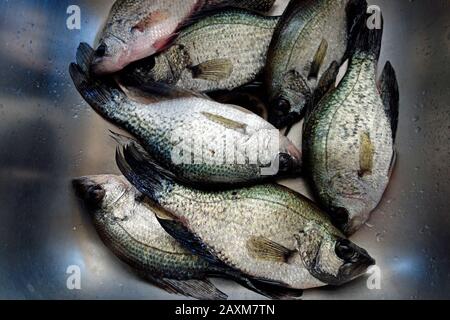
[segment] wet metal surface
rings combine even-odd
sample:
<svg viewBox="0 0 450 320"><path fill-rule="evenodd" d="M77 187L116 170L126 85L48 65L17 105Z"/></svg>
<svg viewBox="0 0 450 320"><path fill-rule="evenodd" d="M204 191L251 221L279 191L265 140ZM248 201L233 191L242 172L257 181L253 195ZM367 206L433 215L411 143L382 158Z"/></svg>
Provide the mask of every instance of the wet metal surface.
<svg viewBox="0 0 450 320"><path fill-rule="evenodd" d="M150 299L183 298L168 294L142 281L106 249L97 236L89 219L74 196L69 183L71 178L82 175L118 172L114 162L114 142L108 136L109 125L93 112L77 93L67 72L68 63L73 61L79 41L93 43L96 33L109 9L111 1L64 1L0 0L0 298L38 299L45 298L125 298ZM401 95L399 132L397 136L398 162L390 185L380 205L369 222L352 238L356 243L366 248L376 259L381 271L381 289L369 290L364 277L343 287L311 290L304 294L305 299L335 299L450 298L449 142L450 94L450 2L446 0L421 1L403 0L370 1L382 7L386 23L382 62L390 59L397 71ZM260 298L231 282L217 280L218 285L233 298ZM81 7L81 30L66 29L67 7L73 3ZM68 290L66 269L71 265L79 266L81 273L81 290ZM302 185L302 181L294 181L294 185Z"/></svg>

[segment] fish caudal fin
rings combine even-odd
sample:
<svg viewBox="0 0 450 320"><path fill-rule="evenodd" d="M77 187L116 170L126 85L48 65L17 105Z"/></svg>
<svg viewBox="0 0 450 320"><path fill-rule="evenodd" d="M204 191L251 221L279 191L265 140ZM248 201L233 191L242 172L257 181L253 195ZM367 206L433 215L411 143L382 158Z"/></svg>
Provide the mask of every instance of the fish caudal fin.
<svg viewBox="0 0 450 320"><path fill-rule="evenodd" d="M388 61L385 66L381 75L380 80L378 85L383 102L385 111L388 118L390 122L392 133L393 140L395 141L397 128L398 124L399 110L399 91L398 84L395 71L390 62Z"/></svg>
<svg viewBox="0 0 450 320"><path fill-rule="evenodd" d="M374 57L378 60L380 53L383 33L383 29L384 25L383 20L381 13L377 13L373 15L366 14L363 19L359 20L359 25L357 28L357 36L354 37L354 43L349 43L352 49L351 50L353 54L360 53L364 53L369 54Z"/></svg>
<svg viewBox="0 0 450 320"><path fill-rule="evenodd" d="M76 61L77 63L85 74L89 74L89 68L93 58L95 52L92 47L90 47L87 43L83 42L81 43L80 43L76 53Z"/></svg>
<svg viewBox="0 0 450 320"><path fill-rule="evenodd" d="M345 61L351 53L351 44L354 44L359 33L361 29L366 23L366 19L368 5L366 0L350 0L346 6L347 26L347 33L348 41L349 45L348 46L347 51L342 61Z"/></svg>
<svg viewBox="0 0 450 320"><path fill-rule="evenodd" d="M196 299L203 300L225 300L229 297L213 285L210 281L206 279L200 280L195 279L187 280L179 280L163 278L158 279L152 279L160 288L170 293L179 294L191 297Z"/></svg>
<svg viewBox="0 0 450 320"><path fill-rule="evenodd" d="M137 141L130 139L127 141L122 137L116 150L116 162L120 171L139 191L147 196L158 204L159 197L162 193L170 191L174 183L173 174L159 165L145 152L143 147L139 145Z"/></svg>
<svg viewBox="0 0 450 320"><path fill-rule="evenodd" d="M69 72L76 88L89 105L102 115L108 112L109 108L114 104L114 96L120 93L114 85L107 80L102 80L92 77L89 72L89 67L94 50L85 43L81 43L77 51L76 57L77 63L71 63L69 67Z"/></svg>

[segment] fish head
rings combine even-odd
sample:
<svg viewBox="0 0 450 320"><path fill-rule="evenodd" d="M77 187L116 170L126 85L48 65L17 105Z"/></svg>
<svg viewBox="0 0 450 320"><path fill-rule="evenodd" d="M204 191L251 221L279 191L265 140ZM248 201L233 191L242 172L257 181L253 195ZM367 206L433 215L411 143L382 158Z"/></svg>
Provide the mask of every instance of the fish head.
<svg viewBox="0 0 450 320"><path fill-rule="evenodd" d="M86 176L74 179L73 181L73 185L78 195L90 208L97 209L101 209L104 211L112 212L112 209L122 204L134 196L132 187L123 177L112 175L95 175L93 176Z"/></svg>
<svg viewBox="0 0 450 320"><path fill-rule="evenodd" d="M302 117L312 100L312 96L307 83L295 70L286 74L283 80L279 85L275 86L269 102L269 116L268 121L278 128L281 128L289 126L301 120Z"/></svg>
<svg viewBox="0 0 450 320"><path fill-rule="evenodd" d="M131 57L132 51L128 43L120 38L113 35L108 35L102 39L99 45L96 50L91 64L91 68L94 73L98 75L113 73L121 70L132 61Z"/></svg>
<svg viewBox="0 0 450 320"><path fill-rule="evenodd" d="M336 229L336 232L330 232L318 226L316 227L308 227L295 236L297 241L297 247L304 265L312 275L320 281L332 285L340 285L350 281L366 273L367 269L371 266L375 264L375 260L363 249L344 237Z"/></svg>

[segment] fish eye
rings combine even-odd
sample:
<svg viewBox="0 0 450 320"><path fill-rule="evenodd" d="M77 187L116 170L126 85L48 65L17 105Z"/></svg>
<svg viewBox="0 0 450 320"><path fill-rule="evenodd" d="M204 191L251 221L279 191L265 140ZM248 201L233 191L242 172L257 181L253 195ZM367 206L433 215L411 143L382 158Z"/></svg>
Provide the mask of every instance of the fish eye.
<svg viewBox="0 0 450 320"><path fill-rule="evenodd" d="M280 172L284 172L289 171L292 167L293 163L292 162L292 158L289 154L285 153L280 153L279 156L278 161L279 159L279 170Z"/></svg>
<svg viewBox="0 0 450 320"><path fill-rule="evenodd" d="M357 254L357 252L351 244L349 240L345 239L341 239L336 242L335 249L336 255L340 258L345 261L352 261L356 258Z"/></svg>
<svg viewBox="0 0 450 320"><path fill-rule="evenodd" d="M279 98L281 99L278 99L277 104L276 102L277 109L285 114L287 114L289 112L291 105L290 107L290 103L287 99L283 98Z"/></svg>
<svg viewBox="0 0 450 320"><path fill-rule="evenodd" d="M107 47L103 42L97 49L95 52L95 55L98 57L103 57L106 53Z"/></svg>

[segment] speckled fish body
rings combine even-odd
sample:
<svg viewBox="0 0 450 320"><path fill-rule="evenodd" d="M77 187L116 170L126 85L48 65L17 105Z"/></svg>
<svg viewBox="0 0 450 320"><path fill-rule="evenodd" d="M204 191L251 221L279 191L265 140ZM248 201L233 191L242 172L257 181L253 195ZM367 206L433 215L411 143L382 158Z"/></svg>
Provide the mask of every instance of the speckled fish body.
<svg viewBox="0 0 450 320"><path fill-rule="evenodd" d="M220 274L219 270L198 256L191 253L179 245L177 241L165 232L155 217L155 213L162 210L146 198L138 191L123 177L112 175L101 175L78 178L74 180L74 185L87 204L98 232L104 242L117 256L137 270L140 274L165 290L184 294L199 298L226 298L226 295L222 293L206 280L206 276L212 274ZM193 290L186 290L190 285Z"/></svg>
<svg viewBox="0 0 450 320"><path fill-rule="evenodd" d="M388 62L378 84L376 72L381 43L382 31L365 29L361 34L356 50L351 59L347 73L337 88L328 93L306 119L304 130L304 151L314 189L322 205L327 208L336 223L348 234L355 232L369 217L370 212L377 206L388 183L394 158L394 140L398 116L398 88L394 70Z"/></svg>
<svg viewBox="0 0 450 320"><path fill-rule="evenodd" d="M362 0L345 0L341 1L329 0L293 0L280 19L268 52L266 75L266 85L268 89L270 109L269 120L277 127L284 127L300 120L306 107L314 102L315 95L320 95L317 87L328 86L335 81L339 66L346 52L351 28L360 15L364 14L367 3Z"/></svg>
<svg viewBox="0 0 450 320"><path fill-rule="evenodd" d="M117 155L116 159L121 172L139 189L165 209L168 214L157 215L162 226L173 236L191 250L207 257L211 262L215 259L248 276L277 285L294 289L305 289L331 284L338 285L351 280L362 274L374 261L365 251L344 238L340 231L333 226L326 215L311 202L299 194L288 189L274 184L269 184L224 191L202 191L178 184L165 172L156 166L141 166L139 158L129 153L128 147L124 147Z"/></svg>
<svg viewBox="0 0 450 320"><path fill-rule="evenodd" d="M70 72L77 88L86 101L102 116L114 124L124 129L136 138L152 157L182 180L193 183L214 184L235 184L253 182L275 177L281 174L295 173L299 170L301 158L300 151L276 129L262 118L239 107L221 104L206 98L175 90L166 86L152 87L154 95L143 95L141 101L131 99L115 86L89 77L83 69L82 45L78 54L79 65L71 64ZM271 168L275 169L272 173Z"/></svg>
<svg viewBox="0 0 450 320"><path fill-rule="evenodd" d="M184 24L193 16L205 10L218 9L227 6L233 6L264 11L268 11L272 7L274 0L157 0L117 0L112 7L108 18L100 37L96 58L92 65L94 72L101 74L119 71L129 63L149 56L159 51L169 43L180 26Z"/></svg>
<svg viewBox="0 0 450 320"><path fill-rule="evenodd" d="M253 81L261 74L265 64L268 47L278 18L262 16L248 11L231 9L204 18L183 30L169 48L157 55L143 60L127 68L125 76L131 76L144 83L156 81L172 84L184 89L206 92L218 90L232 89Z"/></svg>

